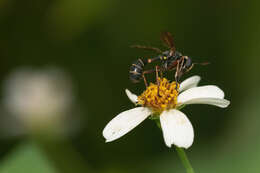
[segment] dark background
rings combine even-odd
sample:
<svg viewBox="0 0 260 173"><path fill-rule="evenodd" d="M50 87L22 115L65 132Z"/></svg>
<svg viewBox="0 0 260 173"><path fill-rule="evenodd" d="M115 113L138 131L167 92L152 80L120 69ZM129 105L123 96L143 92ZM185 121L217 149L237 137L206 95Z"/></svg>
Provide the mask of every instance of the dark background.
<svg viewBox="0 0 260 173"><path fill-rule="evenodd" d="M164 49L159 37L161 31L170 31L174 36L177 50L192 57L195 62L211 62L209 66L196 66L184 78L197 74L202 77L201 85L208 84L215 84L225 91L226 98L231 101L231 105L225 109L204 105L194 105L188 106L183 109L193 124L195 131L195 140L193 146L186 151L196 172L260 172L259 164L260 158L259 116L260 110L259 76L260 24L259 20L260 14L258 1L209 1L205 0L195 1L137 1L101 0L97 1L85 0L67 0L61 1L55 0L29 1L1 0L0 5L0 85L4 82L7 75L17 68L25 66L40 68L47 66L56 66L61 68L71 76L74 82L76 97L85 117L84 126L78 133L64 142L40 142L29 137L7 138L0 138L0 159L2 172L105 172L185 172L174 149L170 149L165 146L161 133L153 121L147 120L130 133L116 141L106 144L102 136L102 131L106 124L117 114L133 107L123 91L127 88L139 95L144 88L143 83L133 84L129 81L128 76L129 67L134 60L140 57L148 57L156 55L147 51L131 49L129 45L138 44L154 46ZM154 78L150 75L149 80Z"/></svg>

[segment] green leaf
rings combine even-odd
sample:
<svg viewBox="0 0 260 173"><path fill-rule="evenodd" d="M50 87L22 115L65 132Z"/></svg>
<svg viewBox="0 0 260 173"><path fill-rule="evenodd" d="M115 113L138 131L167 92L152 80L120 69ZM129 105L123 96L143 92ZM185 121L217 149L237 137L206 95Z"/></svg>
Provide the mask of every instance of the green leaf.
<svg viewBox="0 0 260 173"><path fill-rule="evenodd" d="M17 147L8 155L3 159L0 168L0 173L56 173L59 172L55 170L54 167L51 162L47 158L43 151L40 150L36 144L27 142L29 143L24 143Z"/></svg>

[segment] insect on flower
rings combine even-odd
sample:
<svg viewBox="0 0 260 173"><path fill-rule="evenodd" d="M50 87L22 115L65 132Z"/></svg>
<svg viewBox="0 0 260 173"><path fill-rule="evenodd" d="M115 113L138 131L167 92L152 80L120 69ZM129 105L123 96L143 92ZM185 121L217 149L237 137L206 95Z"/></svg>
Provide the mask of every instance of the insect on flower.
<svg viewBox="0 0 260 173"><path fill-rule="evenodd" d="M174 144L179 147L188 148L192 145L194 138L194 131L191 123L186 115L182 112L179 109L185 105L194 104L205 104L217 106L223 108L227 107L231 102L225 99L224 98L224 92L218 87L214 85L197 86L200 80L200 76L194 76L187 79L180 84L176 83L175 81L171 82L164 78L158 78L159 82L159 85L151 83L139 97L126 89L126 93L129 99L138 107L122 112L112 119L106 126L103 131L103 135L107 142L113 141L123 136L133 129L143 121L149 117L158 118L161 126L165 143L169 147Z"/></svg>
<svg viewBox="0 0 260 173"><path fill-rule="evenodd" d="M203 63L193 63L191 58L189 56L185 56L181 53L177 51L176 50L173 38L170 32L162 32L161 34L161 38L162 42L166 45L169 50L163 51L162 52L159 48L144 46L139 45L135 45L131 46L134 48L138 48L143 49L152 50L159 54L159 55L152 58L140 58L133 62L130 68L129 75L130 80L135 83L139 82L142 78L147 88L148 84L145 75L146 74L152 73L160 71L162 73L166 71L170 71L175 70L175 74L174 77L177 84L183 74L191 70L195 64L205 65L209 64L207 62ZM154 69L146 70L144 69L147 64L153 63L154 62L161 62L161 65L156 65Z"/></svg>

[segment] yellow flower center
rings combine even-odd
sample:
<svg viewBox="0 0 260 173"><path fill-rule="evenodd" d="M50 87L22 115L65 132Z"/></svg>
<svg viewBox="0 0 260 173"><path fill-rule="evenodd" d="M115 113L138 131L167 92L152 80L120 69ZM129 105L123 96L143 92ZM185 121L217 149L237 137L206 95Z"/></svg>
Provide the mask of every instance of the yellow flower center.
<svg viewBox="0 0 260 173"><path fill-rule="evenodd" d="M159 84L150 83L149 87L138 97L138 104L142 105L143 106L151 108L154 112L159 113L167 109L175 108L177 103L177 99L178 93L179 84L178 83L176 87L176 82L171 82L171 83L165 78L158 78L158 80Z"/></svg>

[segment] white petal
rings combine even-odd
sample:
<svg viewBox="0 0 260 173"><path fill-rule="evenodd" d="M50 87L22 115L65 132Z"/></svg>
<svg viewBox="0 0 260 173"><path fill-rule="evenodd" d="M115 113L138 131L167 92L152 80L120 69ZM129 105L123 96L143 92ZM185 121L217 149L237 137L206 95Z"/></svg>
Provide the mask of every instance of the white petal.
<svg viewBox="0 0 260 173"><path fill-rule="evenodd" d="M188 148L192 145L194 138L194 133L192 125L189 120L184 113L181 112L175 109L172 109L168 111L164 111L160 116L160 120L163 133L163 136L166 144L169 148L173 144L179 147Z"/></svg>
<svg viewBox="0 0 260 173"><path fill-rule="evenodd" d="M195 75L195 76L190 77L185 80L182 82L181 82L179 90L179 92L186 90L190 88L196 87L201 79L200 76Z"/></svg>
<svg viewBox="0 0 260 173"><path fill-rule="evenodd" d="M221 89L216 86L210 85L206 85L208 86L204 86L191 88L179 94L177 102L179 106L180 105L185 104L194 99L215 98L223 99L224 97L224 93Z"/></svg>
<svg viewBox="0 0 260 173"><path fill-rule="evenodd" d="M137 95L134 94L127 89L125 90L126 94L132 103L133 102L135 105L138 101L138 99Z"/></svg>
<svg viewBox="0 0 260 173"><path fill-rule="evenodd" d="M106 142L110 142L117 139L121 137L130 131L138 125L143 121L152 113L150 109L142 107L136 107L138 108L131 109L123 112L118 115L111 120L106 126L103 131L103 135L106 140Z"/></svg>
<svg viewBox="0 0 260 173"><path fill-rule="evenodd" d="M226 108L230 103L230 101L225 99L215 98L194 98L196 99L192 99L185 102L181 103L176 106L179 106L185 104L205 104L217 106L222 108Z"/></svg>

